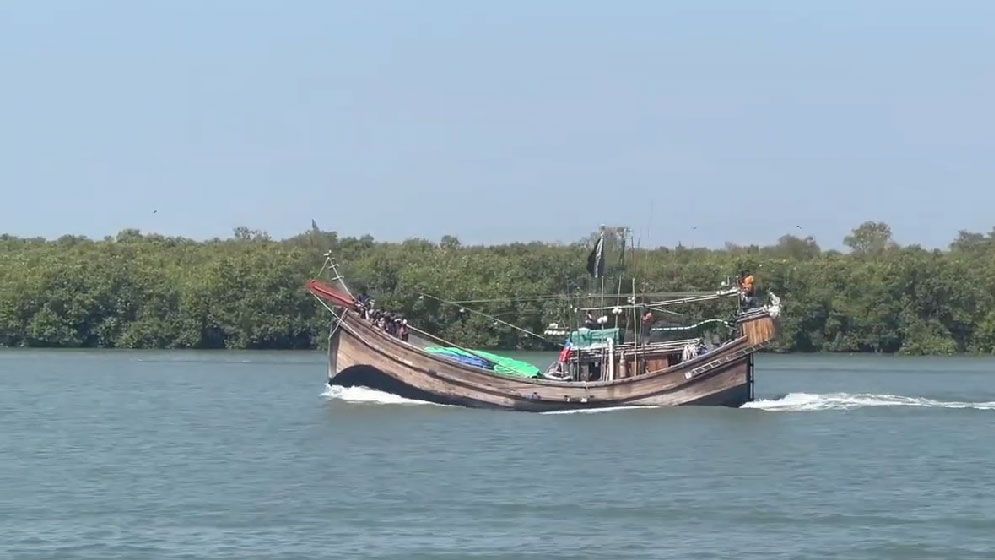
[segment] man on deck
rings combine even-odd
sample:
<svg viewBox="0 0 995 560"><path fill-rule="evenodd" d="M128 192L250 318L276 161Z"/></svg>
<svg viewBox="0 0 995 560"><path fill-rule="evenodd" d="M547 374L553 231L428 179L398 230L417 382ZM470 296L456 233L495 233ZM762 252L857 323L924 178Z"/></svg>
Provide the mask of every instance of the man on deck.
<svg viewBox="0 0 995 560"><path fill-rule="evenodd" d="M747 309L751 307L753 302L753 297L755 292L754 281L754 276L745 273L741 275L740 290L742 308Z"/></svg>
<svg viewBox="0 0 995 560"><path fill-rule="evenodd" d="M560 373L566 373L568 370L568 364L571 358L572 352L572 345L568 338L563 348L559 354L556 371Z"/></svg>
<svg viewBox="0 0 995 560"><path fill-rule="evenodd" d="M655 318L651 310L647 309L643 315L641 320L642 326L642 334L641 339L643 344L650 342L650 338L652 333L652 327L655 322Z"/></svg>
<svg viewBox="0 0 995 560"><path fill-rule="evenodd" d="M588 311L585 318L584 323L584 327L590 330L594 329L596 324L592 312Z"/></svg>

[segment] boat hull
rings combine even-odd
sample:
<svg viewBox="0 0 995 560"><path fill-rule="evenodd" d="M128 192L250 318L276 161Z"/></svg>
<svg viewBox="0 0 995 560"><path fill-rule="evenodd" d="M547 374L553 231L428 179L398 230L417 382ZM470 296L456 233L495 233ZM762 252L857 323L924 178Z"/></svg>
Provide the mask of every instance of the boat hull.
<svg viewBox="0 0 995 560"><path fill-rule="evenodd" d="M329 385L362 386L387 392L407 398L449 405L531 411L547 411L624 406L675 406L686 405L739 406L752 399L752 353L755 349L745 335L708 354L672 367L610 382L581 382L526 379L502 375L486 370L456 363L424 352L414 346L387 335L350 311L344 311L337 321L329 338Z"/></svg>

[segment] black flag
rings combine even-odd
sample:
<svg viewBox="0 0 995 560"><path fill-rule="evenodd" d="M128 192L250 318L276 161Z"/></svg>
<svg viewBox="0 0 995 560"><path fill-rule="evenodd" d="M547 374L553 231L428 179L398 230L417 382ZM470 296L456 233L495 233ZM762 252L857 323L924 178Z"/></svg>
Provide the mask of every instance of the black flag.
<svg viewBox="0 0 995 560"><path fill-rule="evenodd" d="M597 242L594 248L588 257L587 268L592 277L596 278L603 277L605 272L605 264L603 256L603 247L604 237L602 235Z"/></svg>

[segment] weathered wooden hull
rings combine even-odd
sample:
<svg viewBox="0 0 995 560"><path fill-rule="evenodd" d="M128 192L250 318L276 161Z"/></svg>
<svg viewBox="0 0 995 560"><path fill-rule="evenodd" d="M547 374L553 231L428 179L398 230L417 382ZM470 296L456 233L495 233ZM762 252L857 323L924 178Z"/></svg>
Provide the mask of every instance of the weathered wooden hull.
<svg viewBox="0 0 995 560"><path fill-rule="evenodd" d="M708 354L671 367L609 382L582 382L529 379L507 376L450 361L424 352L418 348L387 335L350 311L344 311L335 325L329 340L329 384L347 386L363 386L388 392L408 398L444 404L532 411L544 411L622 406L663 406L696 405L739 406L752 399L752 353L757 347L743 336Z"/></svg>

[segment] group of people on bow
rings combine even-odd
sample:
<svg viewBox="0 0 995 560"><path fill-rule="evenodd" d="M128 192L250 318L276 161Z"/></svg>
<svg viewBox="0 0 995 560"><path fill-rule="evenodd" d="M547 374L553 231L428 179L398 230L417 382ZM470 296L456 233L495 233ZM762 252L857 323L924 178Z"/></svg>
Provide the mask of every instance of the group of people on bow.
<svg viewBox="0 0 995 560"><path fill-rule="evenodd" d="M410 328L407 319L398 313L388 312L374 307L375 301L369 295L364 292L360 296L357 301L357 309L362 316L389 335L398 338L403 341L408 341L410 332Z"/></svg>

